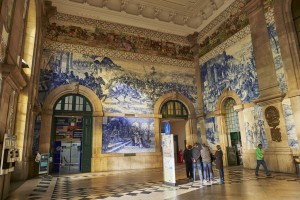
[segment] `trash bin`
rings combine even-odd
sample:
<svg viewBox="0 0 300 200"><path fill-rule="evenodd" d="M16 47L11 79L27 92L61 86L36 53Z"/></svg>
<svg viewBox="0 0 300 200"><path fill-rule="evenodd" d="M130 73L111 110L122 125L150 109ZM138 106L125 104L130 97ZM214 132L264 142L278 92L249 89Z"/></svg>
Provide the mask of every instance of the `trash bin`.
<svg viewBox="0 0 300 200"><path fill-rule="evenodd" d="M300 156L293 156L294 161L296 170L296 172L299 176L300 174Z"/></svg>

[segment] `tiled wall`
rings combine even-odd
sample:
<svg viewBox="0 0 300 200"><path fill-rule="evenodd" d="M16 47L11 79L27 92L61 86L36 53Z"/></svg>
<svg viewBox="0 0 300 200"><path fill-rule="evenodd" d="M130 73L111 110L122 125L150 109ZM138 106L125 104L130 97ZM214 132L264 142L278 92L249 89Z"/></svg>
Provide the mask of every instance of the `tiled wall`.
<svg viewBox="0 0 300 200"><path fill-rule="evenodd" d="M82 85L87 87L94 91L101 101L105 112L114 113L134 113L149 114L153 113L153 107L157 99L162 95L169 92L176 91L186 96L192 103L196 104L196 89L194 75L194 71L172 66L167 66L159 64L155 65L147 63L143 63L113 59L106 57L99 57L95 55L87 55L69 52L54 52L50 50L44 50L43 57L43 63L40 80L40 100L42 104L47 94L61 85L77 82Z"/></svg>
<svg viewBox="0 0 300 200"><path fill-rule="evenodd" d="M253 100L259 97L259 92L257 76L256 72L255 61L253 53L253 49L251 41L251 37L252 36L248 35L238 42L224 50L224 52L209 60L204 63L200 65L201 75L200 73L201 78L203 94L203 98L204 110L207 113L215 111L217 102L219 97L223 92L225 88L226 89L234 91L241 99L243 103L251 102Z"/></svg>

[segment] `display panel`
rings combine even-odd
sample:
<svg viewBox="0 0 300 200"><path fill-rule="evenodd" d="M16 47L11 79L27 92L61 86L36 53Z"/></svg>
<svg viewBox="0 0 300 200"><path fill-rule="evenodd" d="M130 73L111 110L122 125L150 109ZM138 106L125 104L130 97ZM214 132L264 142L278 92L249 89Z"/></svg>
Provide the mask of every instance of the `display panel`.
<svg viewBox="0 0 300 200"><path fill-rule="evenodd" d="M103 121L102 152L107 154L112 153L128 153L151 152L155 152L154 122L153 118L114 117L104 117Z"/></svg>

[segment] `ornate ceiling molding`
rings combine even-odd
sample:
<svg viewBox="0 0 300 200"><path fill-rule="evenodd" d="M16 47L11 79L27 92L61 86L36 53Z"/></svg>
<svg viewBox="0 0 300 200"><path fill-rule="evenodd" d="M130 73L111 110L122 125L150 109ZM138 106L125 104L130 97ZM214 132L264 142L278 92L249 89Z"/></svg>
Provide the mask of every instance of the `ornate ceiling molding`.
<svg viewBox="0 0 300 200"><path fill-rule="evenodd" d="M58 12L73 15L94 19L102 20L114 23L118 23L163 32L186 36L195 32L198 32L206 26L236 0L154 0L82 0L51 0L58 10Z"/></svg>

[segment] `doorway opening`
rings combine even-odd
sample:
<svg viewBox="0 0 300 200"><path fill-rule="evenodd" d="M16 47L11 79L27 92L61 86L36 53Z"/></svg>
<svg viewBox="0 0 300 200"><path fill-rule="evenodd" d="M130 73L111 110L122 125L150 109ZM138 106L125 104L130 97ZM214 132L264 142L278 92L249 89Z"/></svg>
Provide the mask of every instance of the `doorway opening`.
<svg viewBox="0 0 300 200"><path fill-rule="evenodd" d="M170 124L171 130L171 134L175 135L174 136L173 138L174 146L174 152L175 164L182 163L183 163L183 151L185 150L186 140L186 128L188 120L188 111L186 107L182 102L175 100L170 100L164 104L161 111L163 119L162 119L161 123L161 127L164 127L164 124L167 120Z"/></svg>
<svg viewBox="0 0 300 200"><path fill-rule="evenodd" d="M51 140L51 152L53 156L52 172L62 174L68 174L84 172L90 172L91 168L92 140L92 107L90 102L84 96L76 94L69 94L60 98L55 104L54 109L53 124L53 128Z"/></svg>
<svg viewBox="0 0 300 200"><path fill-rule="evenodd" d="M231 166L237 165L241 165L243 164L242 153L242 145L240 131L239 123L238 114L234 109L234 107L236 104L235 100L232 98L227 98L224 105L225 111L226 132L227 136L227 149L228 165Z"/></svg>

